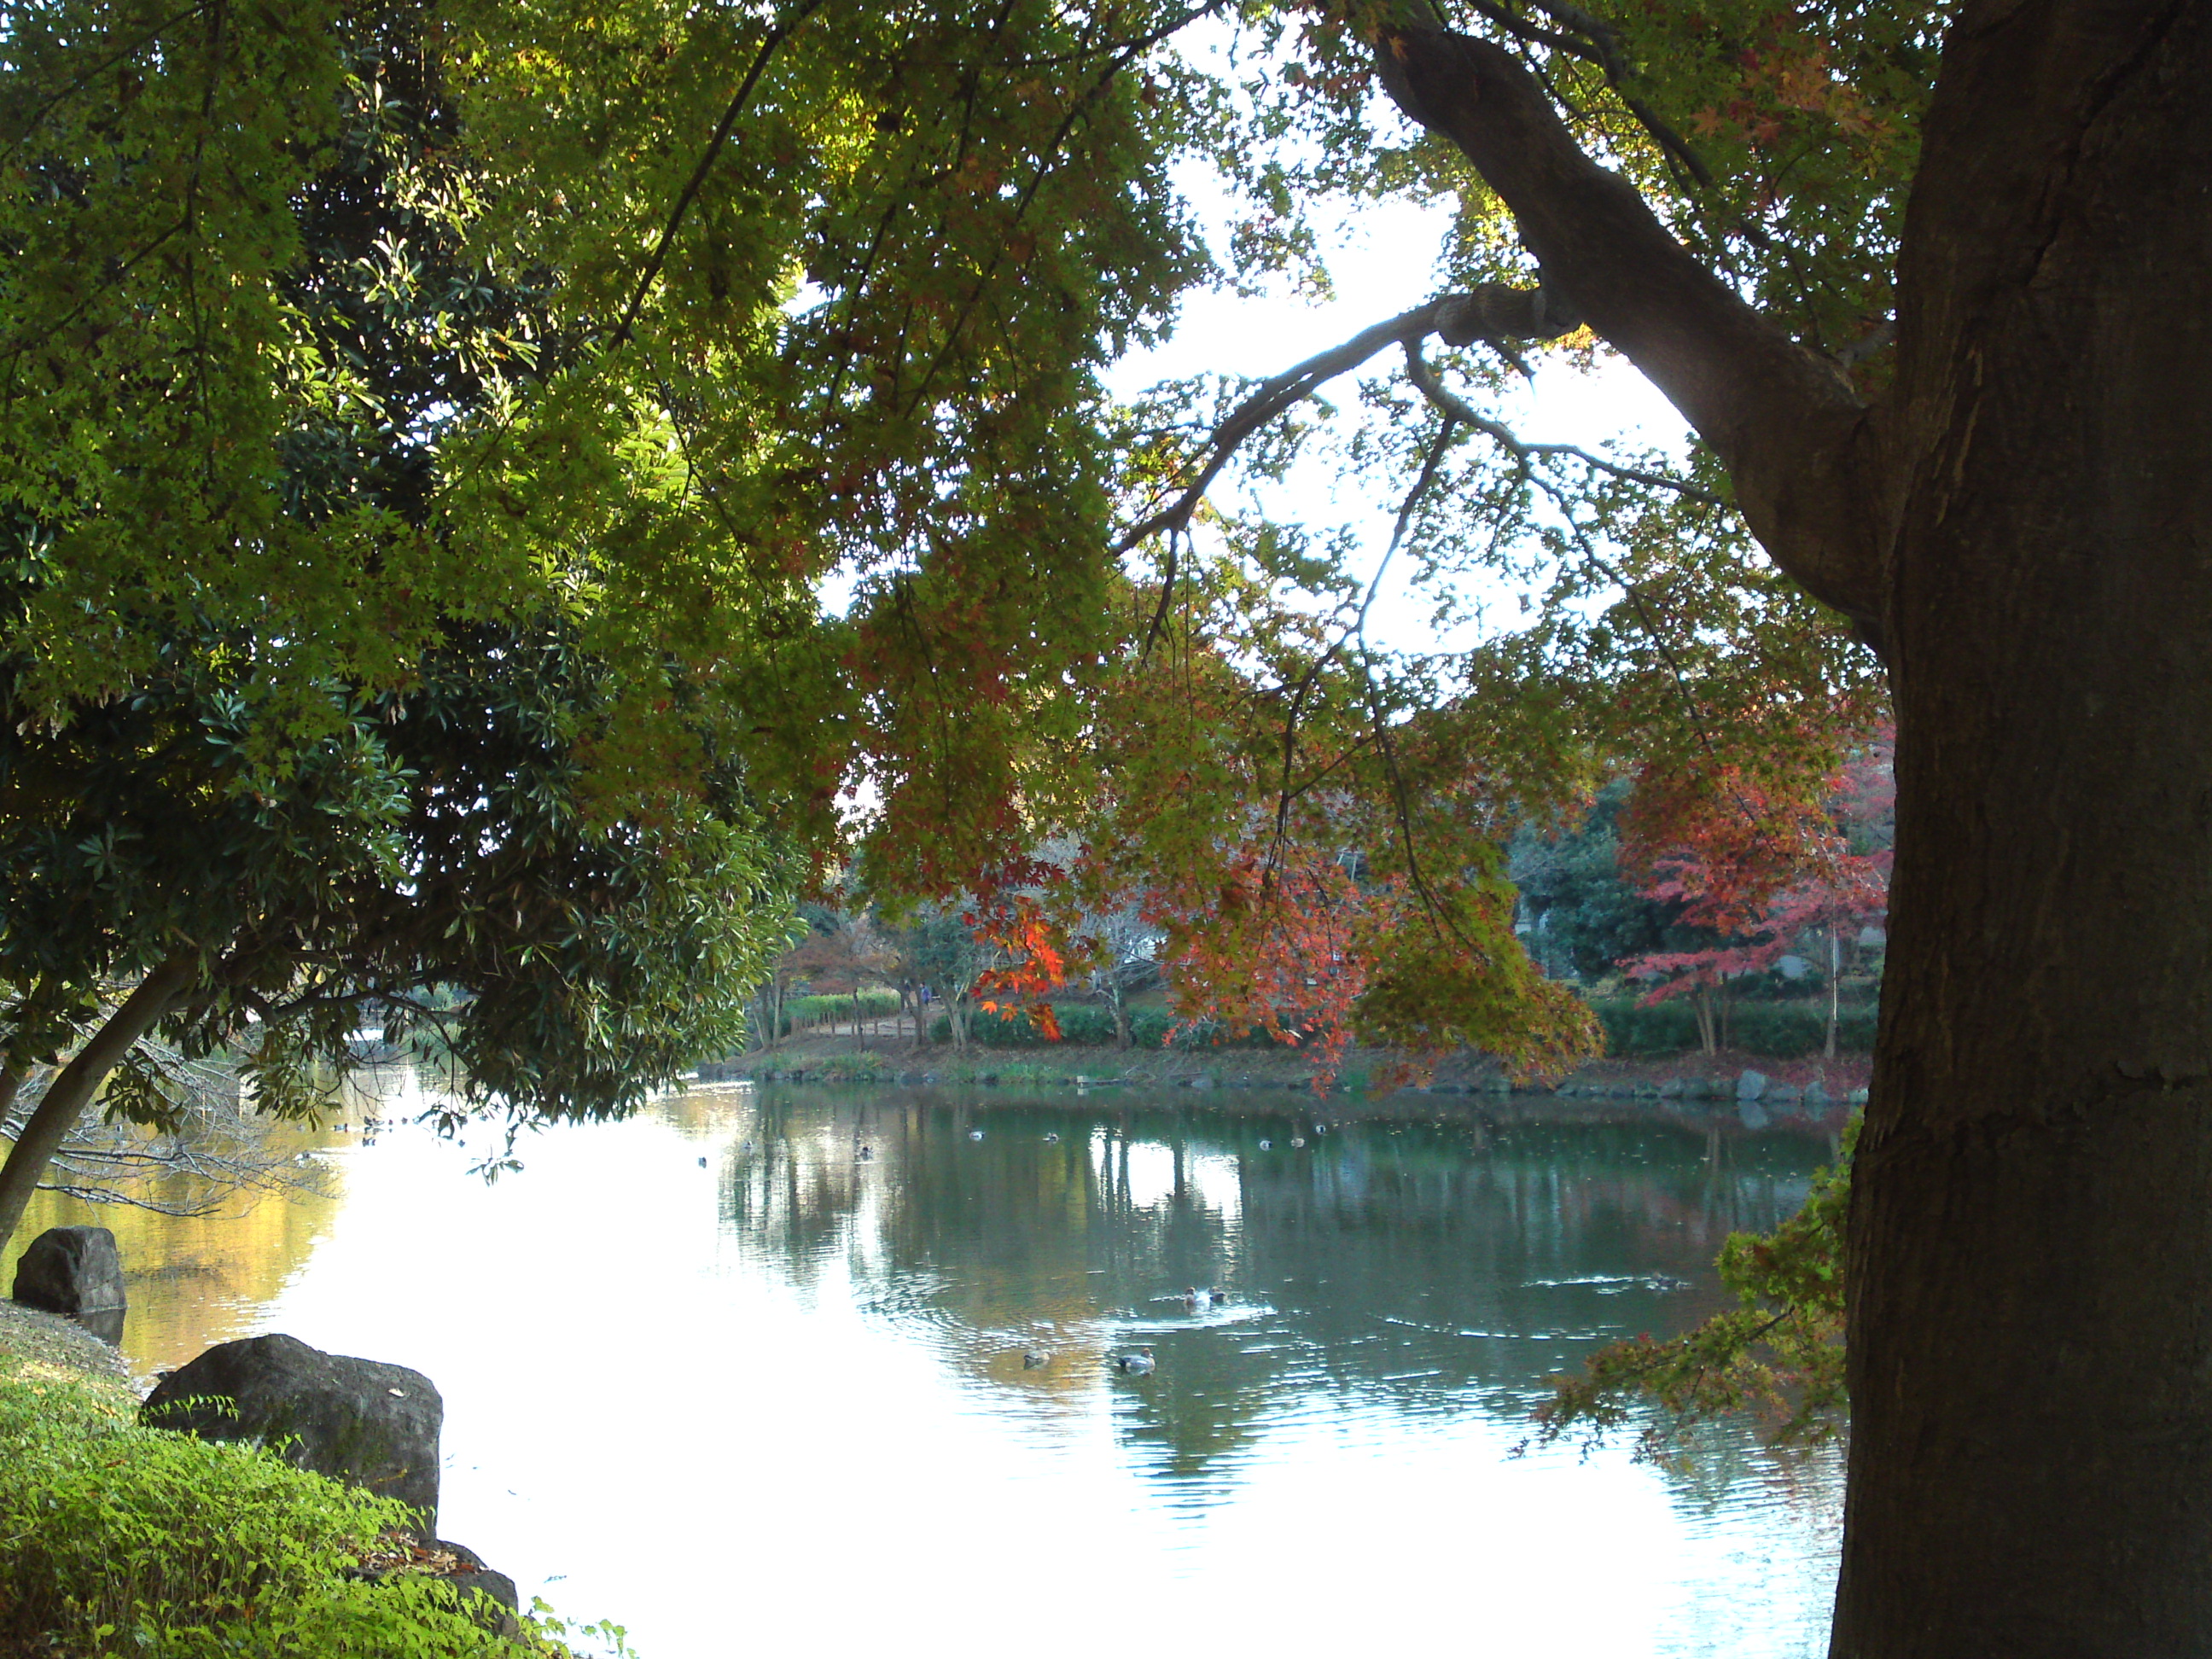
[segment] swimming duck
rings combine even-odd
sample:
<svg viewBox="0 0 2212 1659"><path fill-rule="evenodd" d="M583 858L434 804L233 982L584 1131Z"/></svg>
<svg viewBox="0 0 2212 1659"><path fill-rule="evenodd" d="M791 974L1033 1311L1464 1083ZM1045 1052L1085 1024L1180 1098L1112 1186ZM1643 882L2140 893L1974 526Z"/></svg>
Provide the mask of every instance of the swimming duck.
<svg viewBox="0 0 2212 1659"><path fill-rule="evenodd" d="M1257 1141L1258 1150L1266 1151L1272 1150L1272 1139L1263 1138Z"/></svg>
<svg viewBox="0 0 2212 1659"><path fill-rule="evenodd" d="M984 1138L984 1132L979 1128L969 1130L967 1138L971 1141L979 1142Z"/></svg>
<svg viewBox="0 0 2212 1659"><path fill-rule="evenodd" d="M708 1166L708 1159L704 1156L701 1156L697 1160L698 1167L703 1169Z"/></svg>
<svg viewBox="0 0 2212 1659"><path fill-rule="evenodd" d="M1037 1349L1031 1349L1024 1352L1023 1358L1024 1370L1034 1370L1045 1368L1051 1363L1053 1356L1049 1352Z"/></svg>
<svg viewBox="0 0 2212 1659"><path fill-rule="evenodd" d="M1152 1347L1147 1346L1133 1352L1112 1356L1110 1362L1114 1369L1125 1374L1139 1376L1150 1374L1156 1370L1156 1363Z"/></svg>
<svg viewBox="0 0 2212 1659"><path fill-rule="evenodd" d="M1294 1149L1302 1149L1307 1145L1304 1137L1292 1137L1289 1145Z"/></svg>
<svg viewBox="0 0 2212 1659"><path fill-rule="evenodd" d="M1059 1144L1060 1138L1056 1132L1048 1132L1042 1138L1043 1144L1051 1145Z"/></svg>
<svg viewBox="0 0 2212 1659"><path fill-rule="evenodd" d="M859 1150L856 1161L865 1162L872 1161L874 1155L872 1146L863 1145Z"/></svg>

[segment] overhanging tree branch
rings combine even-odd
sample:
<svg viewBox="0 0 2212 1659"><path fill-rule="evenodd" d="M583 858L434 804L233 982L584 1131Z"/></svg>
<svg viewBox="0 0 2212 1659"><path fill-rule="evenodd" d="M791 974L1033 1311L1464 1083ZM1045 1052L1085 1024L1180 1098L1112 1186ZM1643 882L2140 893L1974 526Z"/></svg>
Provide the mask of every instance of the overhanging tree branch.
<svg viewBox="0 0 2212 1659"><path fill-rule="evenodd" d="M1185 530L1204 495L1241 445L1260 429L1315 393L1322 385L1358 368L1393 344L1415 344L1433 334L1456 346L1477 342L1555 338L1579 326L1582 320L1562 295L1547 286L1526 290L1504 284L1485 284L1476 289L1427 301L1376 325L1261 383L1216 429L1207 443L1206 458L1197 476L1168 505L1131 528L1115 545L1115 555L1127 552L1158 533Z"/></svg>
<svg viewBox="0 0 2212 1659"><path fill-rule="evenodd" d="M676 199L611 340L616 346L629 341L647 296L659 276L682 222L729 139L761 76L777 50L820 5L823 0L804 0L793 15L772 27L762 41L744 76L732 96L693 172Z"/></svg>
<svg viewBox="0 0 2212 1659"><path fill-rule="evenodd" d="M1747 522L1777 563L1815 597L1850 617L1869 638L1878 635L1882 574L1874 537L1875 465L1866 407L1839 371L1742 301L1670 234L1633 186L1583 153L1532 74L1500 45L1441 29L1389 27L1377 38L1376 66L1384 88L1408 117L1451 139L1514 214L1523 242L1592 327L1637 365L1670 399L1730 470Z"/></svg>
<svg viewBox="0 0 2212 1659"><path fill-rule="evenodd" d="M1205 494L1242 445L1261 429L1318 392L1325 383L1359 367L1394 343L1403 346L1412 383L1449 421L1474 427L1507 450L1524 467L1538 457L1569 458L1611 476L1667 489L1708 504L1719 505L1717 496L1684 480L1610 461L1572 444L1527 442L1444 388L1426 363L1421 347L1431 334L1456 347L1483 341L1511 360L1506 341L1555 338L1582 325L1582 317L1564 294L1547 284L1531 289L1486 283L1468 292L1443 296L1387 319L1261 383L1212 434L1199 472L1171 501L1126 532L1112 550L1117 557L1159 534L1167 538L1163 586L1146 639L1147 651L1165 623L1177 574L1176 538L1185 533Z"/></svg>

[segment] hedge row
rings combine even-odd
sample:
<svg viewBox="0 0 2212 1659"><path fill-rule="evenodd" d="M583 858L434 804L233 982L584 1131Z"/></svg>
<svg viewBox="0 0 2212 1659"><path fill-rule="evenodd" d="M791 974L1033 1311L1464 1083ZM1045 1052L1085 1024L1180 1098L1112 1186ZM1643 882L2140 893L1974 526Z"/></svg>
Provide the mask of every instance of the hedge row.
<svg viewBox="0 0 2212 1659"><path fill-rule="evenodd" d="M855 1000L850 994L804 994L786 999L784 1012L787 1019L797 1024L852 1020ZM878 1018L897 1014L901 1006L898 993L890 990L866 990L859 994L859 1006L863 1018Z"/></svg>
<svg viewBox="0 0 2212 1659"><path fill-rule="evenodd" d="M989 1014L978 1009L969 1018L969 1040L975 1046L999 1048L1050 1046L1026 1014L1014 1010ZM1096 1004L1052 1004L1063 1042L1107 1047L1116 1040L1111 1009ZM1184 1049L1211 1048L1267 1048L1280 1046L1265 1033L1255 1031L1234 1038L1224 1028L1200 1024L1182 1032L1173 1046ZM1148 1006L1131 1010L1129 1020L1133 1046L1140 1048L1161 1048L1178 1021L1168 1010ZM939 1015L931 1026L931 1041L949 1043L952 1033L949 1016Z"/></svg>
<svg viewBox="0 0 2212 1659"><path fill-rule="evenodd" d="M1826 1043L1826 1003L1814 1000L1791 1003L1742 1002L1730 1009L1727 1024L1728 1046L1738 1050L1779 1059L1820 1054ZM1601 999L1593 1004L1606 1030L1609 1053L1624 1056L1651 1056L1696 1051L1701 1046L1692 1006L1686 1000L1674 1000L1646 1008L1628 999ZM985 1048L1018 1048L1048 1046L1026 1014L1012 1011L994 1014L977 1011L969 1020L970 1042ZM1055 1004L1053 1007L1065 1042L1107 1046L1115 1039L1111 1010L1092 1004ZM1839 1050L1854 1054L1871 1051L1876 1014L1873 1005L1859 1004L1843 1007L1838 1032ZM1265 1048L1279 1046L1262 1031L1233 1038L1219 1027L1199 1024L1183 1032L1175 1042L1178 1048ZM1133 1046L1142 1048L1160 1048L1176 1021L1166 1009L1146 1007L1131 1011ZM944 1044L951 1040L950 1018L940 1014L931 1026L931 1041Z"/></svg>
<svg viewBox="0 0 2212 1659"><path fill-rule="evenodd" d="M1796 1058L1822 1052L1826 1039L1826 1004L1823 1000L1796 1002L1739 1002L1729 1011L1726 1025L1726 1045L1738 1051L1776 1058ZM1631 999L1599 999L1592 1004L1606 1030L1610 1054L1624 1056L1656 1055L1695 1051L1701 1047L1694 1009L1688 999L1677 999L1641 1008ZM1838 1051L1865 1054L1872 1049L1876 1012L1871 1004L1846 1004L1841 1008L1838 1033Z"/></svg>

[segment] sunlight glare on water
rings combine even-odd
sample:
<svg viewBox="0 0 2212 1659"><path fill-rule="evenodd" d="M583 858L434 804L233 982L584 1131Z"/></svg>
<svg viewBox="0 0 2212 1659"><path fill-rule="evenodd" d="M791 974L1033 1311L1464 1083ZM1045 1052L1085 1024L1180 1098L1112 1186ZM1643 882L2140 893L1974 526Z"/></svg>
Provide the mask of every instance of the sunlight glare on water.
<svg viewBox="0 0 2212 1659"><path fill-rule="evenodd" d="M1838 1490L1832 1459L1783 1462L1734 1440L1681 1473L1635 1464L1622 1448L1516 1449L1545 1378L1613 1334L1675 1329L1718 1304L1710 1260L1730 1228L1769 1225L1800 1202L1820 1144L1719 1138L1683 1125L1495 1124L1470 1105L1461 1121L1346 1123L1290 1151L1310 1102L1191 1108L1184 1098L701 1089L620 1124L561 1127L524 1142L525 1170L488 1187L467 1172L471 1153L410 1127L333 1147L341 1188L271 1292L221 1294L240 1273L180 1270L137 1286L126 1347L141 1368L177 1364L211 1341L269 1330L426 1371L447 1400L441 1528L574 1618L615 1617L644 1659L703 1659L793 1647L835 1658L920 1644L1041 1643L1065 1654L1340 1650L1794 1659L1824 1650ZM1149 1344L1154 1375L1117 1375L1106 1356ZM1188 1306L1185 1286L1224 1291L1225 1304Z"/></svg>

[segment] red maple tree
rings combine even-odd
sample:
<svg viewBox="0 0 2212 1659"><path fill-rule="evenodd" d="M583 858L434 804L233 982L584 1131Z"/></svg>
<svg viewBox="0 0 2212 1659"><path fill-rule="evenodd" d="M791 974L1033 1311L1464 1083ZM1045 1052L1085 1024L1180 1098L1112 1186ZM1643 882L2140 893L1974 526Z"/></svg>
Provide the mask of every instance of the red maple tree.
<svg viewBox="0 0 2212 1659"><path fill-rule="evenodd" d="M1679 904L1678 921L1716 935L1716 943L1701 949L1651 952L1622 960L1630 978L1650 983L1640 1006L1687 994L1696 997L1701 1042L1708 1054L1718 1048L1717 994L1729 981L1771 969L1785 955L1814 938L1826 947L1830 1000L1825 1052L1834 1058L1838 1012L1837 983L1844 939L1885 914L1891 851L1881 829L1891 810L1893 727L1884 726L1851 750L1844 765L1820 775L1759 776L1735 764L1644 775L1622 822L1621 866L1646 897Z"/></svg>

